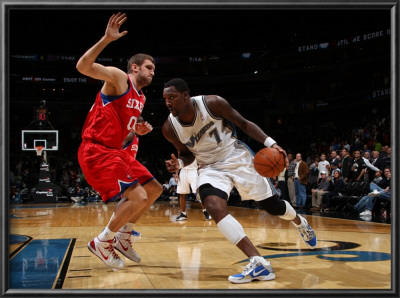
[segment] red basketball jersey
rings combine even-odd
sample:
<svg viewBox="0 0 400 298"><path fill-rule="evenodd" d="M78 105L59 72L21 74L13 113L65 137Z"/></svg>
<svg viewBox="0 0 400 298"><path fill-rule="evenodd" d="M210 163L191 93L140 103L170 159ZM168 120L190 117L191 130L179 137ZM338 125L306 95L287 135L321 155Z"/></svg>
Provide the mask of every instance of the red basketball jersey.
<svg viewBox="0 0 400 298"><path fill-rule="evenodd" d="M131 129L134 129L136 122L142 111L145 103L145 97L142 91L138 92L135 87L129 76L128 77L128 82L129 88L123 95L117 96L109 96L102 94L100 90L96 96L96 100L88 114L82 131L82 139L86 141L98 143L110 148L120 149L123 141Z"/></svg>
<svg viewBox="0 0 400 298"><path fill-rule="evenodd" d="M137 136L138 135L135 135L132 141L126 145L125 144L124 150L131 153L129 154L132 156L136 159L137 151L138 151L139 139Z"/></svg>

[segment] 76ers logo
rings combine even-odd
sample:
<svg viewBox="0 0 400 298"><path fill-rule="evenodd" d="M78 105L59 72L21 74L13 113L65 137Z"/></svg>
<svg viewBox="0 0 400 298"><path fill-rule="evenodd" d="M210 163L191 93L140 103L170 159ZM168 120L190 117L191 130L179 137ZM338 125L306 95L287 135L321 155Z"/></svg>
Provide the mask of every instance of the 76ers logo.
<svg viewBox="0 0 400 298"><path fill-rule="evenodd" d="M144 105L143 103L136 99L129 98L128 103L125 107L132 108L139 110L141 112L142 112Z"/></svg>

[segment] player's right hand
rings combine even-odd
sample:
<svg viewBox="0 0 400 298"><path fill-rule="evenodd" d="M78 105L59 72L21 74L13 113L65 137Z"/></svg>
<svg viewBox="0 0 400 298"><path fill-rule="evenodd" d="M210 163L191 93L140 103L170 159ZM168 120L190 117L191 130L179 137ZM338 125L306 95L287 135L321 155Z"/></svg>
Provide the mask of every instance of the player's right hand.
<svg viewBox="0 0 400 298"><path fill-rule="evenodd" d="M128 31L119 32L121 25L125 22L127 18L125 13L121 14L119 11L116 15L114 13L110 18L105 32L105 36L109 39L113 41L118 39L128 33Z"/></svg>

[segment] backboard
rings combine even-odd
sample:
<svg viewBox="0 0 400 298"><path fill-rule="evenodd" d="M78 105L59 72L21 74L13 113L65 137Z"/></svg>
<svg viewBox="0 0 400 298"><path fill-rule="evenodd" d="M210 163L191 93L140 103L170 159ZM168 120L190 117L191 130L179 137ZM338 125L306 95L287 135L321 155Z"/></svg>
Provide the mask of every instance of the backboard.
<svg viewBox="0 0 400 298"><path fill-rule="evenodd" d="M58 151L58 130L22 130L21 135L21 146L23 151L36 151L36 146L42 146L44 151Z"/></svg>

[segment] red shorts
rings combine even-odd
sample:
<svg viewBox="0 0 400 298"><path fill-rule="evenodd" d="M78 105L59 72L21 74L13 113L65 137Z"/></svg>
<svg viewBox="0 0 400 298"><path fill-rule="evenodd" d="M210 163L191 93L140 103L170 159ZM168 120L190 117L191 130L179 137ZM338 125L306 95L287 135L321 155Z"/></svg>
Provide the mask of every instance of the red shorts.
<svg viewBox="0 0 400 298"><path fill-rule="evenodd" d="M128 188L136 183L143 185L154 179L153 175L138 161L131 156L126 150L120 149L110 149L100 144L84 141L79 146L78 157L79 163L86 180L95 190L99 192L101 197L104 202L114 200Z"/></svg>

